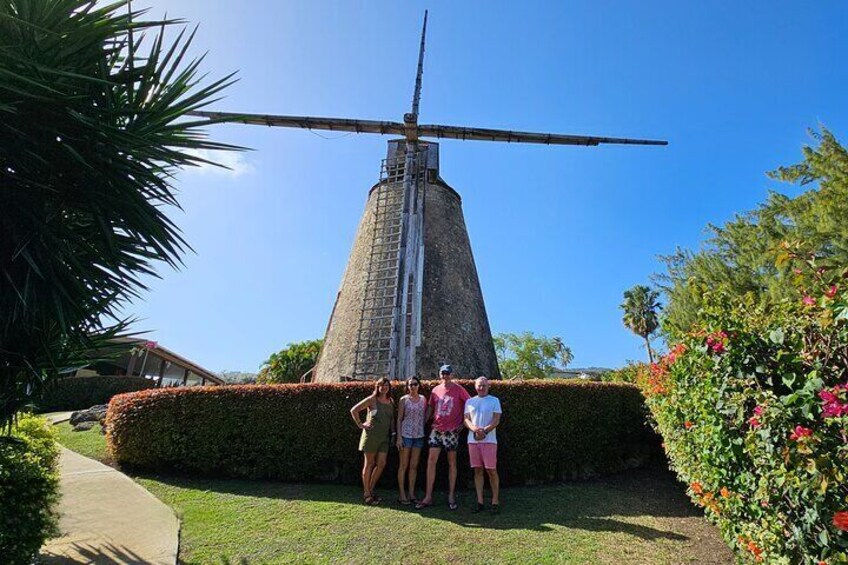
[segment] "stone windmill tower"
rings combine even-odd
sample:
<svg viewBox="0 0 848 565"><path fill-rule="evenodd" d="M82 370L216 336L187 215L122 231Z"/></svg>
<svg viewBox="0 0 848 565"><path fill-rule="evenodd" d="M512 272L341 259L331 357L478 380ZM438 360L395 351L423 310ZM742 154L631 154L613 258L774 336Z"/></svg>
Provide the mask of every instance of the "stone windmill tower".
<svg viewBox="0 0 848 565"><path fill-rule="evenodd" d="M418 124L427 18L425 11L412 107L402 123L366 120L206 112L194 112L213 121L401 136L388 142L388 153L382 164L379 182L371 188L338 295L327 328L323 349L313 373L313 381L372 380L383 376L402 381L414 375L433 377L442 363L450 363L460 377L474 377L482 374L499 379L496 356L458 193L439 176L439 144L421 138L496 141L518 143L595 146L602 144L667 145L662 141L521 132L453 126Z"/></svg>

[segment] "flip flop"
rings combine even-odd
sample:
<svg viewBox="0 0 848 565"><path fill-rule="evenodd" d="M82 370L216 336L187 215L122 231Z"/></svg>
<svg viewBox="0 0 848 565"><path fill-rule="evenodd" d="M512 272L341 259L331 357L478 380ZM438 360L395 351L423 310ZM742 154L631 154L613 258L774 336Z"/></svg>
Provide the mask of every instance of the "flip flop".
<svg viewBox="0 0 848 565"><path fill-rule="evenodd" d="M363 497L363 502L365 505L372 506L376 504L375 499L373 496L367 496Z"/></svg>
<svg viewBox="0 0 848 565"><path fill-rule="evenodd" d="M449 502L448 505L449 510L454 511L458 509L458 505L455 501L453 502Z"/></svg>
<svg viewBox="0 0 848 565"><path fill-rule="evenodd" d="M412 501L408 499L405 500L403 499L398 498L397 501L400 505L407 506L411 505L412 503Z"/></svg>
<svg viewBox="0 0 848 565"><path fill-rule="evenodd" d="M427 503L420 501L419 502L415 504L415 509L419 510L427 508L433 506L433 502Z"/></svg>

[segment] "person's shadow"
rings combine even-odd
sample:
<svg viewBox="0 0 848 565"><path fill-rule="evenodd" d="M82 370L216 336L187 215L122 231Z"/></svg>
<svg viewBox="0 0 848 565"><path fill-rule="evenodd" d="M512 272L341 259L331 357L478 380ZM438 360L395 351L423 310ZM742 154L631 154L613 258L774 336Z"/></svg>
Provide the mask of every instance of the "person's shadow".
<svg viewBox="0 0 848 565"><path fill-rule="evenodd" d="M431 519L448 521L463 527L499 530L517 529L549 532L555 526L592 531L620 532L645 540L688 540L687 536L671 531L633 523L637 517L662 518L702 517L703 513L689 502L682 487L669 472L655 469L630 471L608 478L557 484L504 488L501 493L502 507L500 514L494 515L489 511L490 491L486 488L486 509L477 515L470 511L477 498L472 484L457 490L458 511L448 510L446 491L434 492L434 505L417 511L412 505L405 506L396 501L397 491L391 488L380 488L376 493L384 498L378 506L387 512L416 513ZM332 484L297 484L231 479L198 479L168 475L136 474L165 484L191 489L270 499L314 501L361 505L361 487Z"/></svg>

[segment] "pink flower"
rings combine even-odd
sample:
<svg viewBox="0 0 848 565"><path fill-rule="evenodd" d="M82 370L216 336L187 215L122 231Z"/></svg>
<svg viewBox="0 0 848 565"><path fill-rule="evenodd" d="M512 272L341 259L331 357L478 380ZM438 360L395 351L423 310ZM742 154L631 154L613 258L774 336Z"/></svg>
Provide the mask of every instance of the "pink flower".
<svg viewBox="0 0 848 565"><path fill-rule="evenodd" d="M801 275L803 271L799 268L794 268L793 271L795 274L800 275Z"/></svg>
<svg viewBox="0 0 848 565"><path fill-rule="evenodd" d="M819 391L818 395L822 401L822 417L826 419L840 417L844 415L848 417L848 401L843 402L840 397L840 391L848 391L848 384L835 386L830 389L824 389Z"/></svg>
<svg viewBox="0 0 848 565"><path fill-rule="evenodd" d="M749 418L748 422L752 429L753 428L757 428L761 426L761 422L757 416L756 416Z"/></svg>
<svg viewBox="0 0 848 565"><path fill-rule="evenodd" d="M806 437L810 437L813 433L811 429L798 425L794 428L794 432L790 436L790 440L797 441L801 440L801 439Z"/></svg>
<svg viewBox="0 0 848 565"><path fill-rule="evenodd" d="M706 346L716 354L722 354L725 350L725 346L728 335L723 331L718 331L708 335L706 339Z"/></svg>
<svg viewBox="0 0 848 565"><path fill-rule="evenodd" d="M811 296L807 295L805 295L802 300L803 304L808 305L806 306L811 306L815 305L815 301Z"/></svg>
<svg viewBox="0 0 848 565"><path fill-rule="evenodd" d="M835 285L831 285L829 289L824 292L825 296L829 298L834 298L836 295L838 290L838 286L834 284Z"/></svg>
<svg viewBox="0 0 848 565"><path fill-rule="evenodd" d="M763 411L764 410L762 405L759 405L754 408L754 413L759 416L760 415L762 415Z"/></svg>

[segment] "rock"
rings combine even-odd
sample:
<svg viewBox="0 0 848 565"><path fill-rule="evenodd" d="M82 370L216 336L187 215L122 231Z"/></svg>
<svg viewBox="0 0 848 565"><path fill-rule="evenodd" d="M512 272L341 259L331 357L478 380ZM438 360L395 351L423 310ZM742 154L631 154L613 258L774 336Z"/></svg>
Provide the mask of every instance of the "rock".
<svg viewBox="0 0 848 565"><path fill-rule="evenodd" d="M86 431L91 429L95 426L96 422L88 420L90 421L83 421L78 423L73 427L73 431Z"/></svg>
<svg viewBox="0 0 848 565"><path fill-rule="evenodd" d="M102 422L105 418L108 406L109 405L103 405L97 405L85 410L76 411L71 414L70 421L71 425L75 425L81 422Z"/></svg>

